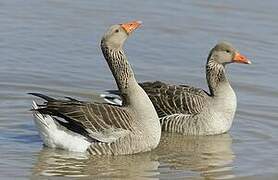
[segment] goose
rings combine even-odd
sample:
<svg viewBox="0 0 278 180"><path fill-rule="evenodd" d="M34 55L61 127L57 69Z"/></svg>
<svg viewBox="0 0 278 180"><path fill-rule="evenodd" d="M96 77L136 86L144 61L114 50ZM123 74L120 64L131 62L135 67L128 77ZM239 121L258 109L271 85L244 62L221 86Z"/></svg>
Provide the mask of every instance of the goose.
<svg viewBox="0 0 278 180"><path fill-rule="evenodd" d="M116 155L133 154L152 150L159 144L161 132L161 127L158 116L152 103L145 92L137 83L134 74L123 50L123 44L130 34L141 25L141 21L132 21L130 22L111 26L104 35L101 41L101 48L104 56L114 77L124 104L121 106L105 104L106 103L94 103L82 101L69 97L62 99L57 99L38 93L29 93L32 95L42 98L45 102L39 105L33 101L33 110L34 120L40 135L43 141L44 145L53 148L58 148L69 151L82 152L86 152L91 155Z"/></svg>
<svg viewBox="0 0 278 180"><path fill-rule="evenodd" d="M184 85L173 85L164 83L159 81L138 83L147 93L154 105L160 119L162 127L162 131L177 133L181 133L185 135L213 135L225 133L230 129L235 114L237 102L236 96L234 91L230 84L225 72L226 65L233 63L251 64L251 61L244 56L228 42L219 42L216 46L212 48L207 59L206 68L206 76L209 92L202 89ZM120 104L121 102L117 96L113 96L102 94L101 96L108 102L114 104ZM110 93L115 95L119 92L111 90Z"/></svg>

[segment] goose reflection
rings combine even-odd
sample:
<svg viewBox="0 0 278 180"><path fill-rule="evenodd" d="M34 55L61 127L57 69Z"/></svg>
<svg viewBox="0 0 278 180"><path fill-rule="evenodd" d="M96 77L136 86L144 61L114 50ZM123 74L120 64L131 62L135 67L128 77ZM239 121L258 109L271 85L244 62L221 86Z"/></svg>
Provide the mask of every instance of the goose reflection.
<svg viewBox="0 0 278 180"><path fill-rule="evenodd" d="M151 153L142 153L137 155L115 156L94 156L90 157L85 154L74 153L66 152L66 151L44 148L39 152L38 159L33 168L33 178L38 178L38 176L51 176L74 177L79 177L102 178L117 178L148 179L150 176L153 180L158 174L158 169L159 165L158 161L151 160Z"/></svg>
<svg viewBox="0 0 278 180"><path fill-rule="evenodd" d="M224 179L234 177L232 168L235 156L231 148L232 144L232 139L230 135L226 134L214 136L185 136L177 134L163 133L160 144L157 149L151 152L133 155L119 156L94 156L90 157L85 154L74 153L66 151L44 148L39 152L37 160L33 169L33 177L44 176L80 177L101 178L134 179L153 179L160 178L169 179L175 177L179 178L200 177L207 179Z"/></svg>
<svg viewBox="0 0 278 180"><path fill-rule="evenodd" d="M232 139L229 134L225 134L214 136L186 136L178 134L163 133L159 147L152 153L160 163L160 172L167 175L167 171L176 171L174 176L180 177L180 176L199 176L207 178L229 178L233 177L232 166L233 160L235 156L231 148L232 143ZM179 172L183 174L178 175ZM170 173L170 175L174 172Z"/></svg>

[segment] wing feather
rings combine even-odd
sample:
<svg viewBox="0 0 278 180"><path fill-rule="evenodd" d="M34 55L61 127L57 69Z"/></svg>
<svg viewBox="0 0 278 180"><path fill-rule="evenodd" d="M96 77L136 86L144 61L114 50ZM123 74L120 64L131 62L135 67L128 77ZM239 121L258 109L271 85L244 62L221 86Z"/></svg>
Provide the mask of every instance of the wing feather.
<svg viewBox="0 0 278 180"><path fill-rule="evenodd" d="M148 82L140 83L140 85L146 92L150 98L154 105L158 113L159 117L162 117L173 114L197 114L201 112L206 103L206 98L208 98L208 94L204 90L184 85L169 85L159 81L154 82Z"/></svg>
<svg viewBox="0 0 278 180"><path fill-rule="evenodd" d="M48 101L37 110L38 111L43 114L48 114L58 118L63 118L66 122L66 126L64 122L60 124L70 129L74 129L75 128L70 126L76 126L78 123L78 128L82 128L88 133L87 137L90 137L95 140L102 142L110 142L115 140L126 135L134 130L132 125L134 121L134 117L127 108L106 104L91 103L79 101L75 99L68 98L65 100L58 100L48 97L52 101ZM45 99L48 96L38 94Z"/></svg>

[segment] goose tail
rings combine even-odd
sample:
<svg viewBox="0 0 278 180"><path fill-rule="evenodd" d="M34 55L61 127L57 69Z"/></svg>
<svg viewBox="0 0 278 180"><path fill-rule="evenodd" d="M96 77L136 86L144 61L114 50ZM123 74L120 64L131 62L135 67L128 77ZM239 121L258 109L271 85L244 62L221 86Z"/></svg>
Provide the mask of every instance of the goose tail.
<svg viewBox="0 0 278 180"><path fill-rule="evenodd" d="M35 101L33 101L32 108L33 106L33 110L32 110L34 118L34 121L37 128L40 136L45 146L53 148L57 148L76 152L85 152L90 145L91 143L87 141L85 137L78 134L70 131L63 127L59 124L55 122L55 120L52 116L44 114L42 114L38 111L39 107Z"/></svg>

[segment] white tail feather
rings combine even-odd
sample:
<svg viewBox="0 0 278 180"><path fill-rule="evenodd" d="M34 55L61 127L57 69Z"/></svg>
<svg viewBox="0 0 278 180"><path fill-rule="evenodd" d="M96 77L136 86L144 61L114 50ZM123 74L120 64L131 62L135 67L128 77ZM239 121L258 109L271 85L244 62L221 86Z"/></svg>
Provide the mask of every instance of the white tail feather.
<svg viewBox="0 0 278 180"><path fill-rule="evenodd" d="M101 96L104 100L105 101L110 104L117 105L122 105L122 101L120 97L119 96L109 95L104 94L100 94L100 98Z"/></svg>
<svg viewBox="0 0 278 180"><path fill-rule="evenodd" d="M54 119L49 115L44 115L35 110L38 109L37 103L33 101L33 105L32 105L34 110L33 112L34 117L34 121L39 132L40 137L42 138L43 142L46 146L54 148L58 148L70 151L81 152L85 152L89 146L91 144L84 137L76 133L68 131L67 130L60 127L59 126L61 125L56 124Z"/></svg>

